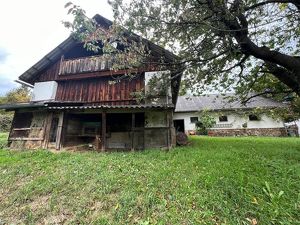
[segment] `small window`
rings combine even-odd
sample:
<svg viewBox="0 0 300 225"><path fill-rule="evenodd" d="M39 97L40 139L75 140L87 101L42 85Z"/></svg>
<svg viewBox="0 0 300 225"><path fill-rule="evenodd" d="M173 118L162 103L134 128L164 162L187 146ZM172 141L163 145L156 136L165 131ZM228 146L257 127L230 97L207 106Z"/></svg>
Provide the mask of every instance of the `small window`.
<svg viewBox="0 0 300 225"><path fill-rule="evenodd" d="M198 117L190 117L190 121L191 123L195 123L198 122Z"/></svg>
<svg viewBox="0 0 300 225"><path fill-rule="evenodd" d="M260 120L258 116L253 114L249 115L249 120L252 121L259 121Z"/></svg>
<svg viewBox="0 0 300 225"><path fill-rule="evenodd" d="M226 116L219 116L219 122L227 122L228 121L228 117Z"/></svg>

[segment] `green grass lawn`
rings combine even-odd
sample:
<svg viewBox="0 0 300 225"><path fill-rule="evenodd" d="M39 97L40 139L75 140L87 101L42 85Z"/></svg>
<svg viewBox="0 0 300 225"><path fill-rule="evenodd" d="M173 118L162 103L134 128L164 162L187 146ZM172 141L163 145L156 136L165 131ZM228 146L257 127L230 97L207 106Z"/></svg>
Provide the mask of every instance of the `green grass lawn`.
<svg viewBox="0 0 300 225"><path fill-rule="evenodd" d="M97 153L93 152L77 153L52 153L46 150L15 152L17 151L0 150L0 223L51 224L63 223L80 224L234 224L300 224L300 139L292 138L224 138L192 137L190 146L177 148L168 152L157 150L129 153Z"/></svg>

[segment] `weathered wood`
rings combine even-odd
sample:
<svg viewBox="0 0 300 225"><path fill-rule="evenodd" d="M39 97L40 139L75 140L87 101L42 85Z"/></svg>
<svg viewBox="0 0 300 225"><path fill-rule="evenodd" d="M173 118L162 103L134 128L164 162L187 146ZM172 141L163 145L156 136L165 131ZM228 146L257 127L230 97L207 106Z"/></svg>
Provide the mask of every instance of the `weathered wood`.
<svg viewBox="0 0 300 225"><path fill-rule="evenodd" d="M64 55L62 55L60 60L59 73L57 74L61 74L61 70L62 66L61 68L62 63L64 60Z"/></svg>
<svg viewBox="0 0 300 225"><path fill-rule="evenodd" d="M169 143L171 143L170 138L171 137L170 134L170 116L168 111L166 114L167 128L168 126L167 131L167 148L170 149L171 148L171 144Z"/></svg>
<svg viewBox="0 0 300 225"><path fill-rule="evenodd" d="M135 125L135 113L132 113L132 117L131 130L131 151L134 151L134 139Z"/></svg>
<svg viewBox="0 0 300 225"><path fill-rule="evenodd" d="M59 60L43 72L34 82L38 82L51 81L58 79L59 68L60 64L60 60Z"/></svg>
<svg viewBox="0 0 300 225"><path fill-rule="evenodd" d="M9 135L8 138L9 141L12 136L13 134L13 128L15 127L16 119L16 113L18 112L15 112L13 118L12 123L10 129Z"/></svg>
<svg viewBox="0 0 300 225"><path fill-rule="evenodd" d="M61 139L60 148L64 146L65 142L67 129L68 123L68 114L66 113L64 113L63 123L62 126L62 130Z"/></svg>
<svg viewBox="0 0 300 225"><path fill-rule="evenodd" d="M96 151L102 150L101 149L102 145L101 147L102 144L101 135L96 135L95 138L95 145Z"/></svg>
<svg viewBox="0 0 300 225"><path fill-rule="evenodd" d="M106 112L102 112L102 132L101 136L102 135L101 150L104 151L106 150Z"/></svg>
<svg viewBox="0 0 300 225"><path fill-rule="evenodd" d="M176 137L176 143L181 146L184 145L186 145L188 142L188 138L186 134L182 132L177 132Z"/></svg>
<svg viewBox="0 0 300 225"><path fill-rule="evenodd" d="M62 112L61 114L60 112L58 126L57 131L56 142L55 146L56 150L59 150L61 146L62 134L63 127L64 121L64 112Z"/></svg>
<svg viewBox="0 0 300 225"><path fill-rule="evenodd" d="M62 76L68 74L72 74L90 72L100 71L107 70L111 70L110 66L113 64L111 62L114 58L105 56L101 55L103 56L97 56L78 58L74 59L62 60L60 64L60 66L59 75Z"/></svg>
<svg viewBox="0 0 300 225"><path fill-rule="evenodd" d="M127 73L136 74L141 74L145 72L148 72L155 71L154 69L150 68L138 68L140 69L122 70L114 70L102 71L85 73L69 74L70 75L57 76L56 75L54 79L51 80L61 81L68 80L80 80L90 78L98 78L115 76L120 75L129 74Z"/></svg>
<svg viewBox="0 0 300 225"><path fill-rule="evenodd" d="M45 127L44 130L45 128L44 139L43 148L48 148L48 146L50 135L51 124L52 122L53 114L52 112L48 114L46 121Z"/></svg>
<svg viewBox="0 0 300 225"><path fill-rule="evenodd" d="M29 127L27 128L14 128L13 131L17 131L30 130L32 128Z"/></svg>
<svg viewBox="0 0 300 225"><path fill-rule="evenodd" d="M144 76L141 76L134 79L123 79L118 82L114 84L110 84L110 82L115 80L111 78L94 79L78 80L74 80L59 82L57 90L56 99L58 101L73 101L80 102L97 103L102 103L107 102L107 104L116 105L132 104L136 104L134 97L130 94L133 92L142 91L144 87Z"/></svg>
<svg viewBox="0 0 300 225"><path fill-rule="evenodd" d="M24 140L29 141L43 141L44 139L45 138L40 138L26 137L22 137L18 138L10 138L7 140L12 141L26 141Z"/></svg>

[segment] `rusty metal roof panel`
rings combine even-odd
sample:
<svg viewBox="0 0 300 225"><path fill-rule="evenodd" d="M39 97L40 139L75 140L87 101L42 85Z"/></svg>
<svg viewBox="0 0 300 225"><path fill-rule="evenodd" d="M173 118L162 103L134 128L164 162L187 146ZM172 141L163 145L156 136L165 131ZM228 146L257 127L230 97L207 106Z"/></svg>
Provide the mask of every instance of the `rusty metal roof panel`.
<svg viewBox="0 0 300 225"><path fill-rule="evenodd" d="M26 108L42 108L47 106L46 104L38 102L39 103L28 102L26 103L20 103L4 104L0 105L0 109L11 110Z"/></svg>
<svg viewBox="0 0 300 225"><path fill-rule="evenodd" d="M174 105L172 104L167 104L169 105L163 104L144 104L142 105L91 105L73 106L51 106L51 105L46 108L50 109L54 109L58 110L65 109L149 109L154 108L159 109L174 108Z"/></svg>

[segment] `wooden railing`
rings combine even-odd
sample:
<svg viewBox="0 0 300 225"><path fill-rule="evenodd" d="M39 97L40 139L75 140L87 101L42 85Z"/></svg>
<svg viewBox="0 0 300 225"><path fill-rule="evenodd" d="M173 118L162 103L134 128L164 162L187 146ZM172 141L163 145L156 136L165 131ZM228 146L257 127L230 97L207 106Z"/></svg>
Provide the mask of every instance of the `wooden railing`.
<svg viewBox="0 0 300 225"><path fill-rule="evenodd" d="M93 57L88 57L64 60L63 56L60 63L59 75L64 75L82 73L90 72L103 71L111 69L112 65L112 59L111 57L99 56L91 56Z"/></svg>

